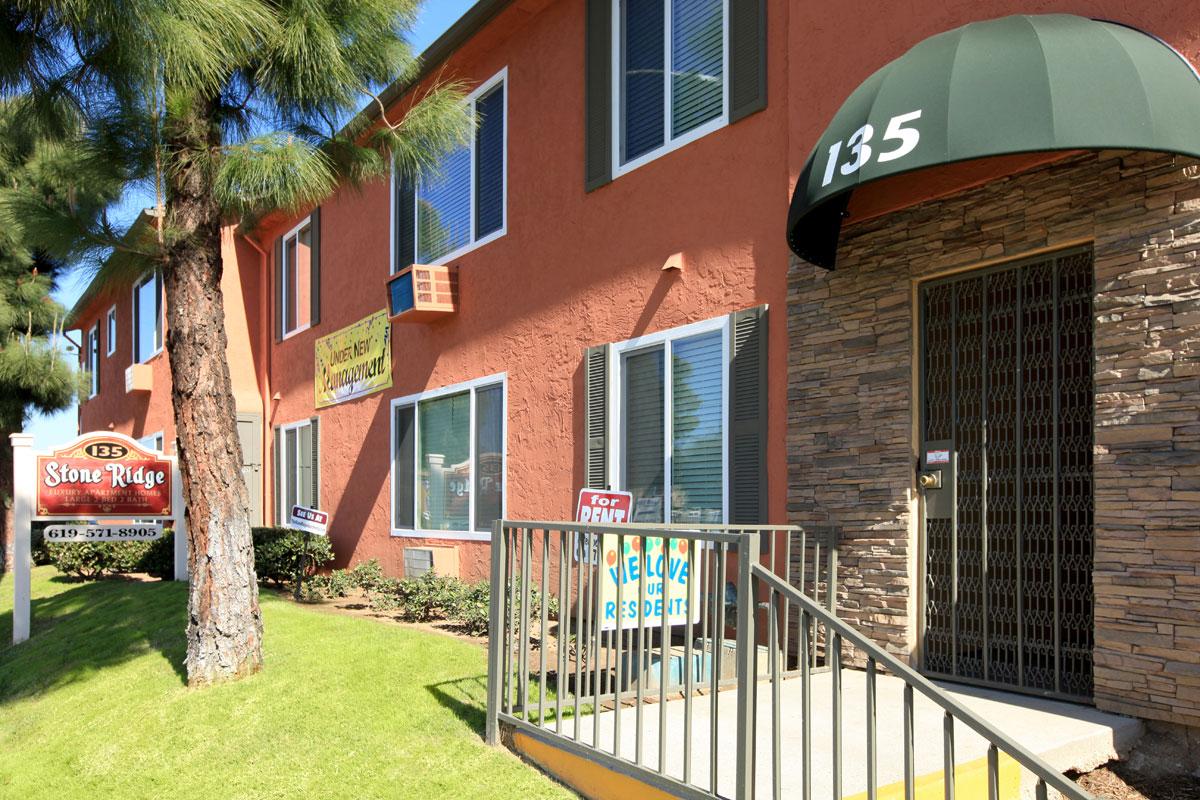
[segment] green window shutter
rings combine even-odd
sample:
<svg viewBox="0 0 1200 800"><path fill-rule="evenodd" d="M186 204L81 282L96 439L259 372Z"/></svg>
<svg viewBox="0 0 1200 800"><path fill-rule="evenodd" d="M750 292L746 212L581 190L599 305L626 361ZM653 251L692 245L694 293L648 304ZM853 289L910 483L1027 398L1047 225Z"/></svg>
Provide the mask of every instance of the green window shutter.
<svg viewBox="0 0 1200 800"><path fill-rule="evenodd" d="M735 122L765 108L767 103L766 45L766 0L729 0L729 39L730 123Z"/></svg>
<svg viewBox="0 0 1200 800"><path fill-rule="evenodd" d="M310 326L316 326L320 323L321 289L320 275L321 271L321 207L316 207L310 215L310 237L311 299Z"/></svg>
<svg viewBox="0 0 1200 800"><path fill-rule="evenodd" d="M274 287L273 292L274 296L275 338L277 342L282 340L283 333L283 240L281 236L276 239L274 251Z"/></svg>
<svg viewBox="0 0 1200 800"><path fill-rule="evenodd" d="M320 508L320 460L319 437L319 418L313 417L310 424L311 447L311 494L313 507Z"/></svg>
<svg viewBox="0 0 1200 800"><path fill-rule="evenodd" d="M608 449L607 428L608 367L609 344L586 348L584 369L585 391L585 461L584 482L586 488L603 489L608 486L607 473L607 453Z"/></svg>
<svg viewBox="0 0 1200 800"><path fill-rule="evenodd" d="M274 489L275 525L280 527L285 523L286 517L283 507L282 476L281 472L282 456L282 441L281 428L277 426L273 428L273 454L272 469L274 480L273 485Z"/></svg>
<svg viewBox="0 0 1200 800"><path fill-rule="evenodd" d="M732 353L729 420L730 485L731 505L729 519L731 524L764 524L768 523L766 462L767 426L767 306L760 306L731 314L732 338Z"/></svg>
<svg viewBox="0 0 1200 800"><path fill-rule="evenodd" d="M585 60L585 148L586 152L585 189L590 192L610 182L612 177L611 118L612 0L587 0L586 9Z"/></svg>

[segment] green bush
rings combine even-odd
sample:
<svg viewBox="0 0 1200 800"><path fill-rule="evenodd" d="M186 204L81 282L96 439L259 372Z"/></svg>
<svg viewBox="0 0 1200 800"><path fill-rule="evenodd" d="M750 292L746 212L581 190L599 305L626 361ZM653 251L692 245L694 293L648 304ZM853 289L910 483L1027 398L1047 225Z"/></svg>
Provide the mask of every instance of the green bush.
<svg viewBox="0 0 1200 800"><path fill-rule="evenodd" d="M36 522L32 524L31 537L31 555L34 564L38 566L50 565L54 563L54 558L49 549L49 545L45 542L44 529L47 525L53 523L43 522Z"/></svg>
<svg viewBox="0 0 1200 800"><path fill-rule="evenodd" d="M473 636L481 636L489 633L490 617L490 582L485 580L471 585L466 585L448 612L449 617L460 624L464 632Z"/></svg>
<svg viewBox="0 0 1200 800"><path fill-rule="evenodd" d="M47 545L54 564L60 572L87 579L95 579L107 574L119 574L148 571L142 566L157 542L128 542L76 542Z"/></svg>
<svg viewBox="0 0 1200 800"><path fill-rule="evenodd" d="M299 573L301 560L305 561L305 574L310 575L333 559L333 552L328 537L308 534L306 546L304 532L295 529L272 527L254 527L252 531L256 574L260 580L269 580L280 586L293 581Z"/></svg>
<svg viewBox="0 0 1200 800"><path fill-rule="evenodd" d="M465 587L462 581L456 578L440 576L431 571L418 577L401 579L399 587L400 605L403 616L411 621L426 622L445 617L450 609L454 608Z"/></svg>
<svg viewBox="0 0 1200 800"><path fill-rule="evenodd" d="M385 578L382 567L377 559L371 559L353 567L349 572L349 578L353 585L367 593L373 592L386 580L395 580Z"/></svg>
<svg viewBox="0 0 1200 800"><path fill-rule="evenodd" d="M137 571L145 572L154 577L165 580L171 580L175 576L174 531L167 528L161 538L147 543L147 548L139 563Z"/></svg>

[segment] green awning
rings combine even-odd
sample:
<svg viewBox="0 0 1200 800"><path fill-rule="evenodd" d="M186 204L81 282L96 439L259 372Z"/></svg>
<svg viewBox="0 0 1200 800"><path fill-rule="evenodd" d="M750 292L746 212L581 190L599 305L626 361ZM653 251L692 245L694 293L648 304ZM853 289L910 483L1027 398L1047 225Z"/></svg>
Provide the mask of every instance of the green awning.
<svg viewBox="0 0 1200 800"><path fill-rule="evenodd" d="M1173 153L1200 158L1200 76L1180 54L1153 36L1116 23L1058 14L1008 17L974 23L926 39L870 76L846 100L816 145L801 174L792 199L788 223L788 240L795 254L817 265L833 269L842 220L854 189L871 181L932 166L993 156L1053 151L1127 149Z"/></svg>

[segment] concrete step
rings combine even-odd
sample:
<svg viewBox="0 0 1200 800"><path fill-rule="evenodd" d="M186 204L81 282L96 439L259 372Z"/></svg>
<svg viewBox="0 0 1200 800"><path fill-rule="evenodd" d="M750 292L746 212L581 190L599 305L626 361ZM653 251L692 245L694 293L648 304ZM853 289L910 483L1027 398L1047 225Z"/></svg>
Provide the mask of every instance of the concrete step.
<svg viewBox="0 0 1200 800"><path fill-rule="evenodd" d="M1060 770L1088 771L1128 752L1142 734L1140 721L1102 712L1090 707L986 689L939 683L963 704ZM736 766L736 691L719 692L714 720L711 696L693 697L689 722L685 729L685 701L679 698L666 703L665 772L707 791L711 785L714 749L717 793L733 797ZM877 783L881 800L903 796L903 680L880 674L877 679L876 744ZM847 669L842 676L842 798L866 797L867 771L866 673ZM917 694L915 703L916 771L919 797L943 797L943 709ZM832 674L820 673L812 677L812 797L833 797ZM801 713L801 684L799 678L784 681L780 688L781 797L798 797L802 783L804 752ZM956 796L963 798L986 797L986 741L961 723L955 725ZM769 684L760 682L757 705L756 788L759 797L771 797L774 781L770 745L773 719ZM600 717L599 748L612 753L616 713L621 713L620 757L631 762L637 759L637 709L625 706L620 712L604 711ZM659 769L659 705L645 705L642 714L642 763L651 770ZM1001 758L1002 798L1032 797L1034 780L1013 761ZM580 740L590 746L594 727L592 717L583 717ZM684 740L691 738L691 775L684 775ZM564 720L564 735L573 737L573 722ZM709 738L715 728L715 746Z"/></svg>

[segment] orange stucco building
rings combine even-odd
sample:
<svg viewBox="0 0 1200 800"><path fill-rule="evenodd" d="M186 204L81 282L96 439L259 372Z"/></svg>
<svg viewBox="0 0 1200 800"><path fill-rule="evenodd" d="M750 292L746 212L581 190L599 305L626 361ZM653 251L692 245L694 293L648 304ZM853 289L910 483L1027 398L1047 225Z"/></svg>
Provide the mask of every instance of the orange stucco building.
<svg viewBox="0 0 1200 800"><path fill-rule="evenodd" d="M926 282L1075 247L1096 247L1094 308L1117 314L1102 296L1125 272L1097 246L1112 230L1178 229L1179 219L1058 218L1056 211L1105 201L1055 196L1055 180L1132 180L1139 188L1128 208L1195 215L1187 161L1176 147L1161 163L1080 148L1013 152L938 166L856 187L833 232L838 267L831 272L794 256L786 233L791 196L840 106L874 73L941 32L1015 13L1076 15L1055 20L1110 20L1143 32L1184 63L1200 63L1200 14L1187 2L1132 4L1118 0L888 4L729 0L665 3L598 0L482 0L426 52L425 73L464 80L479 127L472 145L446 158L440 175L342 189L309 214L273 217L249 235L227 228L223 245L229 355L255 514L269 525L293 502L327 509L339 566L375 558L394 576L430 557L467 578L486 577L491 519L571 519L580 488L606 486L633 491L635 521L832 522L841 529L847 614L899 653L918 660L939 652L936 559L931 560L916 467L937 466L925 444L953 437L922 429L926 347L921 321ZM982 669L979 678L1191 725L1200 724L1196 660L1174 619L1120 608L1118 589L1136 563L1153 573L1180 551L1153 536L1195 527L1197 464L1173 455L1165 489L1180 510L1141 531L1135 559L1086 556L1086 637L1078 684ZM136 290L107 294L88 292L73 313L86 344L96 328L98 391L80 405L80 427L173 439L168 372ZM351 399L319 403L317 342L386 310L389 371ZM1087 398L1095 457L1087 519L1096 545L1127 553L1137 504L1105 506L1128 461L1104 414L1126 385ZM449 306L421 297L420 277L405 277L413 263L442 268ZM1191 545L1184 576L1171 572L1171 602L1194 603L1200 557ZM929 671L973 680L957 650ZM419 85L389 88L384 99L398 115ZM972 199L997 209L1000 222L953 204ZM1102 384L1106 342L1095 329L1096 387ZM1197 298L1184 292L1173 300L1176 315L1194 314ZM1175 342L1196 340L1195 323L1180 315ZM1159 449L1184 451L1188 432L1177 428ZM115 346L109 356L108 309L115 308ZM380 339L361 339L370 356Z"/></svg>

